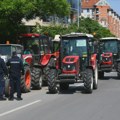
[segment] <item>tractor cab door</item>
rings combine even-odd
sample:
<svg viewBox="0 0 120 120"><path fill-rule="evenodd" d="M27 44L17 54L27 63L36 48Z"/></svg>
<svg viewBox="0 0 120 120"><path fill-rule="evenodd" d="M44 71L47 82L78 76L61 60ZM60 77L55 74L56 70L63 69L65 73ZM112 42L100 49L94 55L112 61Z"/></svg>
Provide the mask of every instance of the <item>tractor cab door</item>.
<svg viewBox="0 0 120 120"><path fill-rule="evenodd" d="M51 52L52 54L51 49L50 42L48 37L44 37L41 39L40 50L40 61L39 62L41 66L43 66L47 65L51 57Z"/></svg>

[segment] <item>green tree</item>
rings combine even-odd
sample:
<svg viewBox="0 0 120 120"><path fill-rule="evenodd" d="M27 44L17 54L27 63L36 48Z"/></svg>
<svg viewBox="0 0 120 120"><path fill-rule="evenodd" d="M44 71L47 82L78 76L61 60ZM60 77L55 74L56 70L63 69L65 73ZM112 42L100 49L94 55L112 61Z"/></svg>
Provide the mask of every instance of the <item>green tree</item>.
<svg viewBox="0 0 120 120"><path fill-rule="evenodd" d="M80 21L80 26L78 31L81 32L90 33L91 34L95 34L93 35L97 38L105 37L109 37L114 36L110 31L109 29L103 27L96 21L89 18L81 18Z"/></svg>
<svg viewBox="0 0 120 120"><path fill-rule="evenodd" d="M21 24L21 20L24 18L28 20L37 17L43 18L42 17L50 15L54 15L62 17L68 15L70 10L70 6L67 2L66 0L35 0L1 0L0 3L0 24L2 31L5 29L9 30L14 29L18 29Z"/></svg>

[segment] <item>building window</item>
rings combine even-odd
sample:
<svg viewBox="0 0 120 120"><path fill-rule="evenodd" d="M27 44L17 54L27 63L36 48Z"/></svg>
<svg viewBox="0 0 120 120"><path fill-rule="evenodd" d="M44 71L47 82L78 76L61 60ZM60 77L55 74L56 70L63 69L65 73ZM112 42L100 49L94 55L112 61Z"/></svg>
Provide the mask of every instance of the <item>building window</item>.
<svg viewBox="0 0 120 120"><path fill-rule="evenodd" d="M87 2L89 2L89 0L84 0Z"/></svg>
<svg viewBox="0 0 120 120"><path fill-rule="evenodd" d="M89 14L89 9L87 7L87 11Z"/></svg>
<svg viewBox="0 0 120 120"><path fill-rule="evenodd" d="M97 7L96 9L96 13L98 14L99 13L99 9Z"/></svg>
<svg viewBox="0 0 120 120"><path fill-rule="evenodd" d="M99 20L99 15L96 15L96 20Z"/></svg>

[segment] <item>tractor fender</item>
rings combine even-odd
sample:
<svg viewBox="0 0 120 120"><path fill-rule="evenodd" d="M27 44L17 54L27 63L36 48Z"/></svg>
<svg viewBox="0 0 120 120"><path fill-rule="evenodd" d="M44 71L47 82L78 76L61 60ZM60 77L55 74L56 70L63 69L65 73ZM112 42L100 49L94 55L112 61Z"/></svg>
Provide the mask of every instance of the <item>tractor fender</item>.
<svg viewBox="0 0 120 120"><path fill-rule="evenodd" d="M27 54L29 55L22 55L24 61L28 63L30 66L32 63L32 61L33 59L31 54Z"/></svg>
<svg viewBox="0 0 120 120"><path fill-rule="evenodd" d="M97 61L97 54L92 54L91 57L90 62L90 66L92 66L93 70L95 70L97 63L96 65Z"/></svg>
<svg viewBox="0 0 120 120"><path fill-rule="evenodd" d="M49 62L51 58L55 58L56 57L51 54L46 54L48 55L44 55L41 60L41 64L42 66L46 66Z"/></svg>

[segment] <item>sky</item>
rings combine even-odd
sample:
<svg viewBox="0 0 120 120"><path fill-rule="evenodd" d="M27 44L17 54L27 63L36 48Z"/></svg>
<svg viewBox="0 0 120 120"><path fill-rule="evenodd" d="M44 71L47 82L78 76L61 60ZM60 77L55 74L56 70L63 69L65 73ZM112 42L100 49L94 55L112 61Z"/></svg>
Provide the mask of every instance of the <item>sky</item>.
<svg viewBox="0 0 120 120"><path fill-rule="evenodd" d="M120 16L120 0L106 0L109 4L112 9Z"/></svg>

